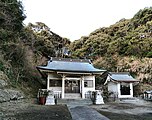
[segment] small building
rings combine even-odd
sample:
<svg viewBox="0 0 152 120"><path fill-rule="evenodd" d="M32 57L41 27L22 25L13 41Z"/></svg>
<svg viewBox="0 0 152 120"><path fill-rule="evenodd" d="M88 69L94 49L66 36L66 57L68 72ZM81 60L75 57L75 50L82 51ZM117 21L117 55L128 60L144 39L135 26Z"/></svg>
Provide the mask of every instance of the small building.
<svg viewBox="0 0 152 120"><path fill-rule="evenodd" d="M110 92L114 94L117 98L132 98L133 96L133 86L137 84L139 81L133 78L129 73L123 72L110 72L108 75L106 80L104 84L107 84L108 88L108 92Z"/></svg>
<svg viewBox="0 0 152 120"><path fill-rule="evenodd" d="M58 58L51 58L46 66L37 66L37 68L41 74L47 78L47 90L52 90L54 93L54 95L58 95L60 99L61 98L73 97L73 98L78 95L82 98L85 98L86 94L90 91L95 91L95 76L103 74L106 70L102 69L98 69L94 68L94 67L90 61L91 60L81 59L76 59Z"/></svg>
<svg viewBox="0 0 152 120"><path fill-rule="evenodd" d="M147 100L152 100L152 90L148 91L145 91L144 94L144 99Z"/></svg>

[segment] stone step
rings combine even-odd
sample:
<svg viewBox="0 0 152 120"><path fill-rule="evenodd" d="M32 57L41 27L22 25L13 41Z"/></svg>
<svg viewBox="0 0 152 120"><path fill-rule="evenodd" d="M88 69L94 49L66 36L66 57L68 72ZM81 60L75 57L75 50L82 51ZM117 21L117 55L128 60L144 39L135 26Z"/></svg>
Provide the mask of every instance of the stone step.
<svg viewBox="0 0 152 120"><path fill-rule="evenodd" d="M81 99L81 94L79 93L65 93L65 97L64 95L65 99Z"/></svg>
<svg viewBox="0 0 152 120"><path fill-rule="evenodd" d="M138 100L134 97L130 97L132 98L120 98L119 97L120 101L131 100Z"/></svg>
<svg viewBox="0 0 152 120"><path fill-rule="evenodd" d="M79 105L80 106L85 105L89 105L93 104L92 100L90 99L57 99L57 104L61 104L72 105Z"/></svg>

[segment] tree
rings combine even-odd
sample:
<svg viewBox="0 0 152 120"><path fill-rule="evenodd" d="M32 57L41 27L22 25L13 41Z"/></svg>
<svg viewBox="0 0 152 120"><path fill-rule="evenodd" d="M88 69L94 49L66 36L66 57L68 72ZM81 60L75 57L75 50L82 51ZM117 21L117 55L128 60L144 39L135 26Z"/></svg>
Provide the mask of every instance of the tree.
<svg viewBox="0 0 152 120"><path fill-rule="evenodd" d="M17 0L0 0L0 34L1 32L0 37L1 41L5 42L6 41L14 41L16 40L16 36L18 36L23 27L23 23L22 23L25 18L25 16L23 12L23 8L21 2Z"/></svg>
<svg viewBox="0 0 152 120"><path fill-rule="evenodd" d="M35 52L41 52L42 55L47 57L50 56L54 57L56 56L61 57L62 55L62 49L68 45L70 44L70 40L66 38L63 38L57 34L51 31L49 27L45 24L41 22L36 22L35 24L29 23L28 26L25 27L25 42L29 44L27 45L30 45Z"/></svg>

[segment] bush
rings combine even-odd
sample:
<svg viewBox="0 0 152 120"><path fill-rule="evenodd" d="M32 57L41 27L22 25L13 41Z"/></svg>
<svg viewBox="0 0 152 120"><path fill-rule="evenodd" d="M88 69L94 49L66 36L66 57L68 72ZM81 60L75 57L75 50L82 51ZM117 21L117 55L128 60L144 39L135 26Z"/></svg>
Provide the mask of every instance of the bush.
<svg viewBox="0 0 152 120"><path fill-rule="evenodd" d="M152 58L152 51L148 52L146 56L150 58Z"/></svg>

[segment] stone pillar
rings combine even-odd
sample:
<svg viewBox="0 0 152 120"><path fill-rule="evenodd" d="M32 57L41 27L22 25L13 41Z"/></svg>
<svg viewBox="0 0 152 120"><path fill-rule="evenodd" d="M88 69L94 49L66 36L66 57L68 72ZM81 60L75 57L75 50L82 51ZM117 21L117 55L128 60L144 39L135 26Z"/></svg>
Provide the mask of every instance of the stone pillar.
<svg viewBox="0 0 152 120"><path fill-rule="evenodd" d="M84 77L83 75L81 83L82 89L81 88L82 92L82 98L84 99L85 98L84 85Z"/></svg>
<svg viewBox="0 0 152 120"><path fill-rule="evenodd" d="M117 83L118 96L119 99L121 95L121 92L120 83Z"/></svg>
<svg viewBox="0 0 152 120"><path fill-rule="evenodd" d="M48 73L47 82L47 89L48 91L50 84L50 80L49 75Z"/></svg>
<svg viewBox="0 0 152 120"><path fill-rule="evenodd" d="M96 90L94 94L95 94L95 99L94 104L104 104L103 98L101 94L101 90Z"/></svg>
<svg viewBox="0 0 152 120"><path fill-rule="evenodd" d="M62 78L62 96L61 94L62 100L64 98L65 86L65 75L63 75Z"/></svg>
<svg viewBox="0 0 152 120"><path fill-rule="evenodd" d="M55 105L55 102L54 95L53 91L48 91L48 96L46 97L46 101L45 105Z"/></svg>

